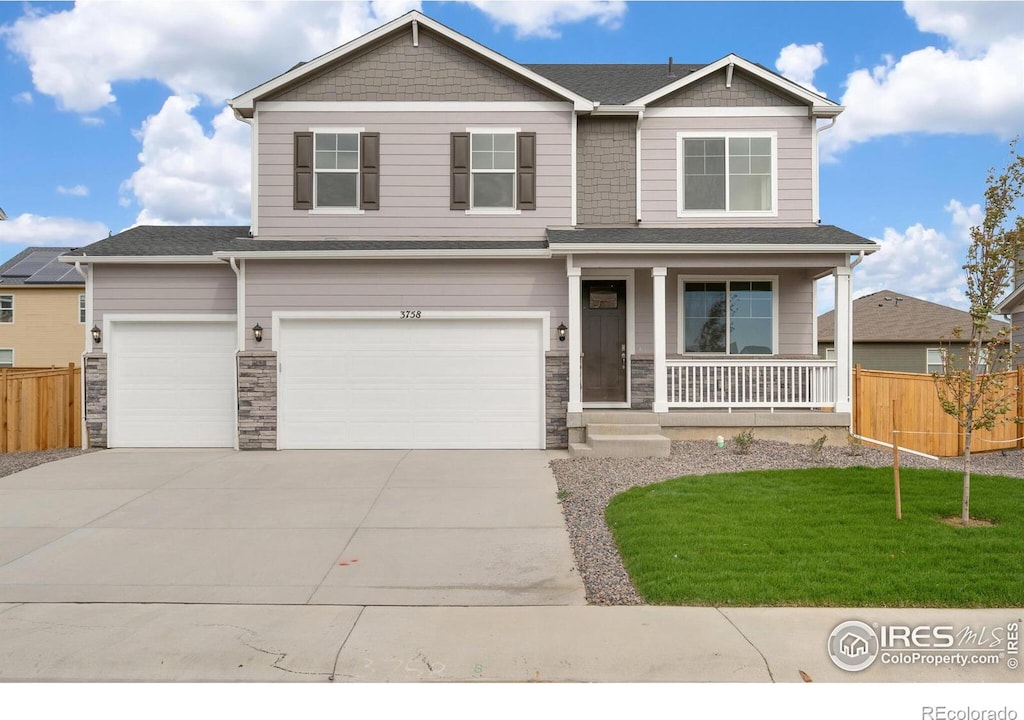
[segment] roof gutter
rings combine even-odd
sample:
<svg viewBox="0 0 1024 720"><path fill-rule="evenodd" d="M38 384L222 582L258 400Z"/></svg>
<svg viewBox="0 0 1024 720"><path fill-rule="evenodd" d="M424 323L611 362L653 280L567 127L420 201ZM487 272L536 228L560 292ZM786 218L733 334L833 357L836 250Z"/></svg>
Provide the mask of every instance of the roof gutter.
<svg viewBox="0 0 1024 720"><path fill-rule="evenodd" d="M69 264L84 263L88 265L97 264L215 264L221 261L211 255L203 255L197 256L191 255L169 256L165 255L157 256L61 256L57 260Z"/></svg>
<svg viewBox="0 0 1024 720"><path fill-rule="evenodd" d="M682 253L693 254L841 254L849 255L857 253L861 255L877 251L879 247L867 248L861 245L793 244L758 244L746 243L742 244L706 243L695 244L681 243L553 243L550 249L552 257L570 254L678 254Z"/></svg>
<svg viewBox="0 0 1024 720"><path fill-rule="evenodd" d="M548 248L512 249L424 249L311 250L277 251L222 251L214 252L211 259L215 261L221 261L237 259L270 260L319 260L342 259L418 259L441 258L533 258L548 259L553 255Z"/></svg>

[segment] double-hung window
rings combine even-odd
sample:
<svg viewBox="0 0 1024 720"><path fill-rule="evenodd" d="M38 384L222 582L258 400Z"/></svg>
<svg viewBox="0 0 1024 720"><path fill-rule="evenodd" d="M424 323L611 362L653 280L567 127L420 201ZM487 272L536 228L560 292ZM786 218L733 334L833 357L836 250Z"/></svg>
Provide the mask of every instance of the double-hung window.
<svg viewBox="0 0 1024 720"><path fill-rule="evenodd" d="M775 305L775 284L773 280L756 279L752 280L681 280L680 351L686 353L707 353L737 355L772 355L775 351L776 310Z"/></svg>
<svg viewBox="0 0 1024 720"><path fill-rule="evenodd" d="M380 210L380 133L365 132L360 128L324 127L294 133L294 209L328 213L358 213L365 210Z"/></svg>
<svg viewBox="0 0 1024 720"><path fill-rule="evenodd" d="M678 165L678 213L679 217L732 214L773 216L777 214L777 182L776 137L774 133L751 133L701 134L679 133L677 153Z"/></svg>
<svg viewBox="0 0 1024 720"><path fill-rule="evenodd" d="M14 295L0 295L0 323L14 323Z"/></svg>
<svg viewBox="0 0 1024 720"><path fill-rule="evenodd" d="M85 294L79 294L79 323L83 325L86 321L86 298Z"/></svg>
<svg viewBox="0 0 1024 720"><path fill-rule="evenodd" d="M497 213L515 213L526 210L536 210L536 133L506 128L469 128L464 132L451 132L451 198L450 209L480 214Z"/></svg>
<svg viewBox="0 0 1024 720"><path fill-rule="evenodd" d="M933 373L943 373L945 366L944 362L945 358L945 350L942 348L928 348L926 351L926 372L930 374Z"/></svg>

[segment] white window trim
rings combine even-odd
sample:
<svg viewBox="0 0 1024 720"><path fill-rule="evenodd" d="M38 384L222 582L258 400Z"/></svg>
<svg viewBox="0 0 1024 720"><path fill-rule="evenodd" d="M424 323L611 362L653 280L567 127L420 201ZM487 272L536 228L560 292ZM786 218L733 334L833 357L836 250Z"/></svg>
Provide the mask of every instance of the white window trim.
<svg viewBox="0 0 1024 720"><path fill-rule="evenodd" d="M774 217L778 217L778 133L774 131L753 131L681 131L676 133L676 163L675 174L677 190L677 218L715 218ZM769 138L771 142L771 172L772 184L771 195L772 209L767 211L696 210L688 210L684 208L683 156L683 140L695 138L722 138L726 140L725 173L727 186L726 193L726 203L729 204L729 164L728 141L733 138Z"/></svg>
<svg viewBox="0 0 1024 720"><path fill-rule="evenodd" d="M313 207L306 212L311 215L358 215L366 213L361 207L360 181L361 171L361 157L360 136L365 131L365 127L317 126L308 128L314 134L313 141ZM354 134L357 138L357 161L355 170L326 170L318 171L316 165L316 134ZM332 206L324 207L317 207L317 178L318 172L331 172L356 175L356 201L354 206L336 207Z"/></svg>
<svg viewBox="0 0 1024 720"><path fill-rule="evenodd" d="M779 353L779 275L748 276L744 275L719 276L715 275L678 275L676 292L677 304L677 353L689 357L771 358ZM729 329L727 322L726 353L717 353L687 352L685 348L685 314L684 291L686 282L727 282L727 296L729 292L728 284L734 282L747 282L750 281L772 282L772 352L768 354L732 354L728 352L729 343L728 339Z"/></svg>
<svg viewBox="0 0 1024 720"><path fill-rule="evenodd" d="M470 134L469 163L469 209L465 210L465 215L521 215L522 211L518 209L517 187L518 183L518 149L516 145L516 136L521 132L521 128L498 127L467 127L466 132ZM474 208L474 190L473 175L478 172L482 174L507 174L509 170L474 170L472 156L472 134L513 134L513 150L515 158L511 172L513 178L512 189L512 206L508 208Z"/></svg>
<svg viewBox="0 0 1024 720"><path fill-rule="evenodd" d="M15 367L15 352L14 348L0 348L0 352L6 351L10 351L11 355L11 365L6 365L0 364L0 368L11 368Z"/></svg>
<svg viewBox="0 0 1024 720"><path fill-rule="evenodd" d="M928 373L934 372L943 373L944 371L945 348L926 348L926 355L925 362L926 368L925 372ZM933 351L939 354L940 363L933 363L929 361L930 355ZM928 369L933 365L939 365L939 370L933 371Z"/></svg>
<svg viewBox="0 0 1024 720"><path fill-rule="evenodd" d="M11 321L4 321L0 320L0 325L14 324L15 320L15 299L13 294L8 294L0 294L0 299L6 298L10 298L11 304Z"/></svg>
<svg viewBox="0 0 1024 720"><path fill-rule="evenodd" d="M84 292L79 295L79 324L86 324L87 308L86 296Z"/></svg>

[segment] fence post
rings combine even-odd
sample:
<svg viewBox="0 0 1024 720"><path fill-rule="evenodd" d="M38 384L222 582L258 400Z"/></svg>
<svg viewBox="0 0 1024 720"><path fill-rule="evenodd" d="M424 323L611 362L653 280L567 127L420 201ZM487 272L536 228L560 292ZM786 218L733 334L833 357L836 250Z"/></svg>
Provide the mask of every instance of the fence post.
<svg viewBox="0 0 1024 720"><path fill-rule="evenodd" d="M892 434L893 456L894 462L893 467L894 487L896 520L902 520L900 480L898 433L899 401L897 398L892 401Z"/></svg>
<svg viewBox="0 0 1024 720"><path fill-rule="evenodd" d="M5 368L0 371L0 452L6 453L8 450L8 384L9 381L8 370Z"/></svg>
<svg viewBox="0 0 1024 720"><path fill-rule="evenodd" d="M862 424L861 407L862 389L861 384L862 380L861 375L861 365L857 362L854 366L853 401L853 431L855 435L862 435Z"/></svg>
<svg viewBox="0 0 1024 720"><path fill-rule="evenodd" d="M1024 365L1018 365L1016 369L1017 401L1016 415L1017 415L1016 433L1015 434L1018 439L1016 444L1018 449L1024 449Z"/></svg>
<svg viewBox="0 0 1024 720"><path fill-rule="evenodd" d="M68 448L74 447L75 428L76 422L74 410L75 398L75 362L70 362L67 370L65 391L67 400L65 417L66 427L66 439Z"/></svg>

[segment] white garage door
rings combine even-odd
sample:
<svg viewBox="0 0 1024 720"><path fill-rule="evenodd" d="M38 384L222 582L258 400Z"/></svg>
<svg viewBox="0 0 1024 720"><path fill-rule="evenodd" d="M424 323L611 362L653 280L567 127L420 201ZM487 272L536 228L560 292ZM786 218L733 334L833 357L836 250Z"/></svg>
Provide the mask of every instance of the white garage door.
<svg viewBox="0 0 1024 720"><path fill-rule="evenodd" d="M108 444L112 447L233 447L235 430L235 373L236 327L234 322L119 322L113 323L106 339L109 367Z"/></svg>
<svg viewBox="0 0 1024 720"><path fill-rule="evenodd" d="M543 323L538 319L423 319L416 320L370 319L281 319L278 342L280 364L278 447L283 448L543 448Z"/></svg>

